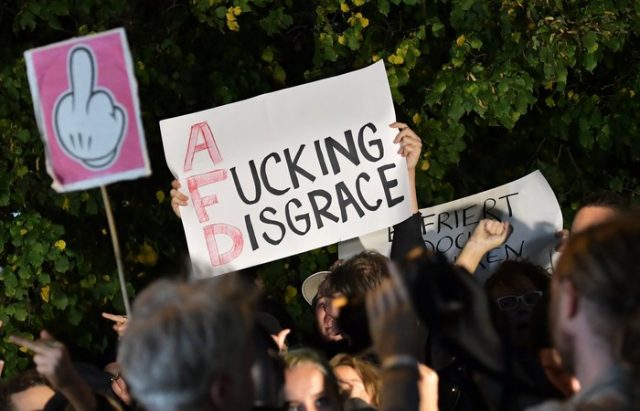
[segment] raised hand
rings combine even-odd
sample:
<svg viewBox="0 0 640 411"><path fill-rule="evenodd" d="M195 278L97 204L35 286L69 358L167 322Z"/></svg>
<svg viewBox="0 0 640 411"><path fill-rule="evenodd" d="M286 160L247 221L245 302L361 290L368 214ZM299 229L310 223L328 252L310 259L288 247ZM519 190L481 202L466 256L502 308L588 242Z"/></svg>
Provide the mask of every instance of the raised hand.
<svg viewBox="0 0 640 411"><path fill-rule="evenodd" d="M127 327L128 318L125 316L102 312L102 317L104 318L113 321L114 323L112 328L115 330L118 335L118 338L122 336Z"/></svg>
<svg viewBox="0 0 640 411"><path fill-rule="evenodd" d="M468 245L478 247L485 253L499 246L505 242L510 232L509 227L509 221L502 222L490 219L484 219L479 221L479 222L468 241Z"/></svg>
<svg viewBox="0 0 640 411"><path fill-rule="evenodd" d="M486 253L504 243L508 237L511 231L509 222L504 222L488 219L482 219L478 224L456 260L456 265L465 268L469 273L473 274L477 268L480 262Z"/></svg>
<svg viewBox="0 0 640 411"><path fill-rule="evenodd" d="M54 390L59 391L66 397L70 404L72 409L79 411L93 411L97 409L97 400L89 385L81 377L71 362L68 352L64 344L56 340L47 331L41 331L39 340L33 341L17 336L10 336L9 341L17 345L23 346L34 352L33 360L36 366L37 372L48 380L51 386Z"/></svg>
<svg viewBox="0 0 640 411"><path fill-rule="evenodd" d="M288 349L288 347L286 341L287 336L290 334L291 330L287 328L283 329L279 332L277 334L271 335L271 337L279 348L280 353L286 353Z"/></svg>
<svg viewBox="0 0 640 411"><path fill-rule="evenodd" d="M56 340L46 331L41 331L39 340L33 341L17 336L10 336L9 340L14 344L25 347L34 352L33 359L38 373L47 379L51 385L56 390L62 390L75 383L78 377L75 369L72 364L65 346L60 342Z"/></svg>
<svg viewBox="0 0 640 411"><path fill-rule="evenodd" d="M409 356L414 357L418 354L420 345L418 334L418 321L408 292L400 276L395 269L390 268L391 278L386 279L375 289L367 293L366 300L367 317L374 350L383 364L387 358L394 356Z"/></svg>
<svg viewBox="0 0 640 411"><path fill-rule="evenodd" d="M422 406L421 396L425 398L425 406L433 402L426 400L426 396L431 396L433 386L431 378L423 377L420 373L417 356L423 346L418 335L418 321L407 289L394 267L390 267L391 277L386 279L375 289L367 293L366 300L367 319L374 350L381 362L382 376L381 403L378 409L382 411L399 410L416 410L423 411L432 410ZM421 385L423 378L426 383Z"/></svg>
<svg viewBox="0 0 640 411"><path fill-rule="evenodd" d="M66 153L89 169L103 169L114 163L117 158L126 127L126 113L116 102L109 90L96 87L96 70L94 58L91 49L83 45L71 50L68 65L70 89L59 98L54 109L54 124L58 141Z"/></svg>

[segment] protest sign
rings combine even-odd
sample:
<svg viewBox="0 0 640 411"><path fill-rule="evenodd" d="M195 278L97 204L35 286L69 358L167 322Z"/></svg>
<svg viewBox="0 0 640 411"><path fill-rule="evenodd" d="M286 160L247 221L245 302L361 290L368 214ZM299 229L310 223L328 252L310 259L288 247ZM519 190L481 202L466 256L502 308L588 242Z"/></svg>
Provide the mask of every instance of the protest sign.
<svg viewBox="0 0 640 411"><path fill-rule="evenodd" d="M136 82L124 29L116 29L110 31L53 44L25 52L27 71L38 127L45 145L48 172L53 179L52 187L59 192L91 188L122 180L132 179L151 174L139 110Z"/></svg>
<svg viewBox="0 0 640 411"><path fill-rule="evenodd" d="M180 209L191 258L203 275L216 275L270 261L330 244L394 224L410 215L406 161L399 155L393 140L398 131L389 127L395 117L390 91L383 63L378 63L361 70L208 110L162 121L160 125L167 164L190 197L189 205Z"/></svg>
<svg viewBox="0 0 640 411"><path fill-rule="evenodd" d="M543 175L538 170L520 179L487 191L433 207L421 209L424 242L428 249L444 253L450 260L454 261L464 246L480 219L487 218L510 222L513 230L505 244L489 252L483 259L476 273L479 280L484 281L503 260L526 259L548 269L551 265L556 243L555 233L562 229L563 220L560 207L554 194ZM339 243L339 257L345 259L365 250L376 250L388 256L390 252L393 235L392 227L357 238Z"/></svg>

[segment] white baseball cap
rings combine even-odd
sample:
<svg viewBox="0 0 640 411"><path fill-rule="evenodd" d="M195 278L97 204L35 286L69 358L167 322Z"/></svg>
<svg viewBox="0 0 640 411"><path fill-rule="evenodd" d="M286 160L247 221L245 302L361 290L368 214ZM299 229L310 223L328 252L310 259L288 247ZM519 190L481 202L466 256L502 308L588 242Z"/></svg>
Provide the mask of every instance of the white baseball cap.
<svg viewBox="0 0 640 411"><path fill-rule="evenodd" d="M302 285L302 293L303 297L308 304L311 305L318 292L319 287L331 271L321 271L310 275L310 276L305 279Z"/></svg>

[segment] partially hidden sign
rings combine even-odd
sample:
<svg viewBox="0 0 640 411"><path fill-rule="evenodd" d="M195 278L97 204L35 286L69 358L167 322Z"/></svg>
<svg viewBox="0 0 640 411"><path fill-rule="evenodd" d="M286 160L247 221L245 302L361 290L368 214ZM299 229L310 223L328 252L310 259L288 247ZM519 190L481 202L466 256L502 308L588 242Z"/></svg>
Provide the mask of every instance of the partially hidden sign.
<svg viewBox="0 0 640 411"><path fill-rule="evenodd" d="M217 275L300 253L395 224L410 215L406 161L398 155L393 139L398 130L388 127L395 119L391 95L383 63L378 63L361 70L196 113L161 121L160 125L168 166L190 198L189 206L181 208L181 213L191 258L200 275Z"/></svg>
<svg viewBox="0 0 640 411"><path fill-rule="evenodd" d="M433 207L421 209L423 238L427 249L440 251L454 261L464 246L480 219L487 218L510 222L513 231L504 244L486 254L476 272L477 277L483 282L504 260L525 259L546 268L550 268L554 257L556 242L555 233L562 229L563 220L560 207L550 186L540 171L536 171L520 179L484 192ZM389 228L339 243L339 257L345 259L365 250L376 250L386 255L390 254L393 230Z"/></svg>
<svg viewBox="0 0 640 411"><path fill-rule="evenodd" d="M122 28L53 44L25 52L27 71L37 123L46 149L47 169L53 180L53 188L58 192L86 189L122 180L132 179L151 174L140 116L137 87L125 33Z"/></svg>

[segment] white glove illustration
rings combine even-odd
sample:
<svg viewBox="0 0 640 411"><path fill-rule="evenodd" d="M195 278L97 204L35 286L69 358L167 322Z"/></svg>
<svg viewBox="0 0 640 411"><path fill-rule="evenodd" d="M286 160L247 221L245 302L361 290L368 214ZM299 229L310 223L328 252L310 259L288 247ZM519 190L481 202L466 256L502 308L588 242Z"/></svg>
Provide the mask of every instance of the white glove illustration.
<svg viewBox="0 0 640 411"><path fill-rule="evenodd" d="M57 138L66 153L90 169L103 169L111 165L116 160L126 127L126 111L116 103L110 91L103 88L95 88L96 72L93 53L88 46L82 45L71 50L70 54L68 71L70 88L67 92L59 97L54 110L54 122Z"/></svg>

